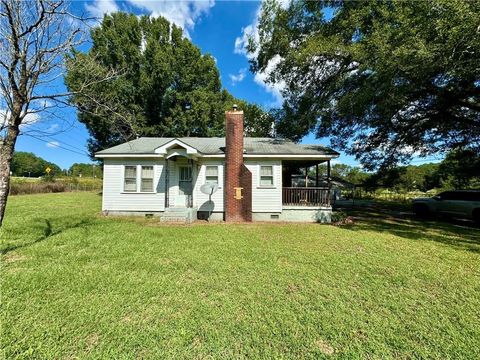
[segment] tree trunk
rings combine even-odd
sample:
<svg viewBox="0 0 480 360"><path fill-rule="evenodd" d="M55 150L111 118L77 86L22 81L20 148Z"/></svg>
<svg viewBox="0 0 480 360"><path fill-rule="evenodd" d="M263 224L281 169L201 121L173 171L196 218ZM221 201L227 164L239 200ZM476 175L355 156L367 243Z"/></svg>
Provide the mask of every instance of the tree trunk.
<svg viewBox="0 0 480 360"><path fill-rule="evenodd" d="M10 167L13 157L14 149L15 145L19 132L18 126L8 126L7 134L3 142L0 142L0 228L2 225L4 216L10 187Z"/></svg>

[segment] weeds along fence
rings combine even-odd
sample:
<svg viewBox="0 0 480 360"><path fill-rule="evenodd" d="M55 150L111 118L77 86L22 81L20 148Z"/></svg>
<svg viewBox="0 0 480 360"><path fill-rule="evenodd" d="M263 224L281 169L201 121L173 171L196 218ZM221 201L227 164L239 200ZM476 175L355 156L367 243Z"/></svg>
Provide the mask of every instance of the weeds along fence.
<svg viewBox="0 0 480 360"><path fill-rule="evenodd" d="M29 194L52 193L68 192L79 191L101 191L102 189L101 184L89 183L72 183L57 181L59 182L18 182L20 183L13 182L10 187L10 195L24 195Z"/></svg>
<svg viewBox="0 0 480 360"><path fill-rule="evenodd" d="M366 191L362 189L356 189L355 194L355 199L362 200L378 200L409 203L412 199L420 197L431 197L435 195L439 192L438 189L433 189L426 192L418 191L413 191L403 192L395 191L384 189L378 189L375 191ZM351 197L354 194L350 194Z"/></svg>

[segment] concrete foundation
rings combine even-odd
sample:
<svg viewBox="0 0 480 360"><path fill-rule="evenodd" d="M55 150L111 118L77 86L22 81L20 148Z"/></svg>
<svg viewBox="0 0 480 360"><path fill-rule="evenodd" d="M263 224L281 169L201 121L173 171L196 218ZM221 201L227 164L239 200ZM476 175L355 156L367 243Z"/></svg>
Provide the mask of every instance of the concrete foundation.
<svg viewBox="0 0 480 360"><path fill-rule="evenodd" d="M110 210L107 210L103 211L104 216L105 215L112 216L151 216L160 217L163 213L164 212L156 211L122 211Z"/></svg>
<svg viewBox="0 0 480 360"><path fill-rule="evenodd" d="M331 221L332 207L326 207L313 208L307 207L284 207L282 212L262 213L252 213L252 220L254 221L305 222L314 223L330 223ZM132 211L109 211L104 213L107 215L118 216L147 216L164 217L164 212ZM197 218L203 220L207 220L208 212L202 211L198 211L195 209L190 209L191 213L188 214L189 222L193 221ZM224 212L212 212L210 215L209 221L218 222L224 221Z"/></svg>
<svg viewBox="0 0 480 360"><path fill-rule="evenodd" d="M332 207L313 208L297 207L293 207L291 208L284 208L280 217L282 221L308 222L329 223L331 222Z"/></svg>
<svg viewBox="0 0 480 360"><path fill-rule="evenodd" d="M253 221L270 221L293 222L306 222L331 223L331 218L332 208L330 207L315 208L297 207L290 207L288 208L284 208L281 213L253 213Z"/></svg>

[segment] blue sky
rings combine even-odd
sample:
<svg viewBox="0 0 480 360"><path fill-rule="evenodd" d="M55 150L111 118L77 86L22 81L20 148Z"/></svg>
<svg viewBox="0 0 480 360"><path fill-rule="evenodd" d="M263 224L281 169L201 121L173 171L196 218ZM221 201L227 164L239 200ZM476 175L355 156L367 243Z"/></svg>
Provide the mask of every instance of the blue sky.
<svg viewBox="0 0 480 360"><path fill-rule="evenodd" d="M136 14L162 15L183 28L186 35L205 53L209 53L215 57L221 76L223 86L235 96L268 108L280 104L281 100L278 86L274 87L269 86L263 81L264 74L255 75L249 72L249 65L247 56L243 50L245 35L254 32L260 3L255 1L184 1L180 2L168 1L138 0L117 1L113 0L85 1L75 1L72 6L74 12L98 16L106 12L121 10L132 12ZM20 137L17 143L17 151L30 151L66 169L76 162L90 162L86 148L88 133L83 125L77 121L75 111L65 107L55 117L44 114L32 124L23 128L26 135ZM302 142L328 144L328 139L315 139L314 135L309 135ZM337 161L351 165L357 165L353 158L343 155ZM42 130L41 137L36 130Z"/></svg>

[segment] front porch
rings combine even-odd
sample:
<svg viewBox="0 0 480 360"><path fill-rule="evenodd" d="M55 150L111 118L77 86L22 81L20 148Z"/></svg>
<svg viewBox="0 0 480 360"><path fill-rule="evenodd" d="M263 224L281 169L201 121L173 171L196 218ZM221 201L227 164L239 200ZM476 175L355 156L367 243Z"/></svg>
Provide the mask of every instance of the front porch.
<svg viewBox="0 0 480 360"><path fill-rule="evenodd" d="M314 222L318 222L327 223L331 222L332 207L331 206L330 159L320 159L318 160L286 160L282 161L282 212L281 219L285 221ZM326 163L326 167L324 170L320 165Z"/></svg>
<svg viewBox="0 0 480 360"><path fill-rule="evenodd" d="M282 192L282 201L283 209L294 208L307 208L305 207L318 208L331 207L331 171L330 160L324 160L322 159L317 161L313 160L286 160L282 161L282 181L283 185ZM322 169L320 165L326 163L326 169Z"/></svg>

